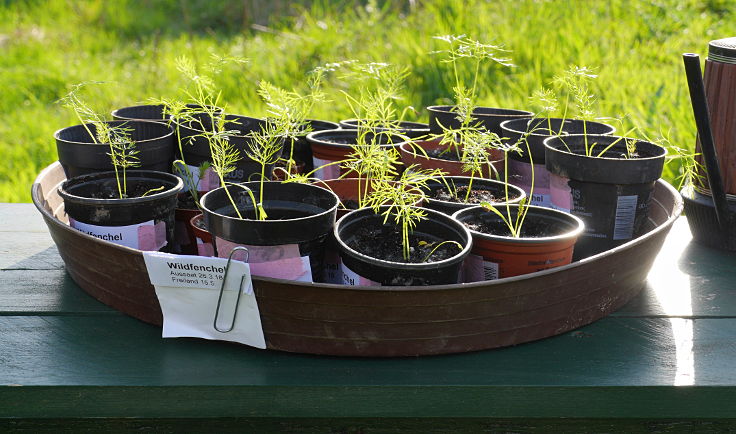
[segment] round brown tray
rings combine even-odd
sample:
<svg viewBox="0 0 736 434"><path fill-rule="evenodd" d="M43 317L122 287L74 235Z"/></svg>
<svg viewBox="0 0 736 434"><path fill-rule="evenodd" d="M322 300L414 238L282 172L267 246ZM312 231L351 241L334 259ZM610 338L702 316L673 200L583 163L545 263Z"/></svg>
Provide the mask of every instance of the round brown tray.
<svg viewBox="0 0 736 434"><path fill-rule="evenodd" d="M656 185L646 234L614 249L566 266L525 275L486 282L424 287L352 287L328 284L314 284L267 278L254 278L254 286L267 345L271 349L293 352L345 356L413 356L474 351L518 344L559 334L590 323L611 313L632 299L643 287L647 274L673 223L682 210L682 201L675 189L661 179ZM73 229L68 224L56 187L66 179L61 166L55 162L41 172L32 188L33 201L43 216L70 276L81 288L101 302L148 323L162 325L162 315L154 289L149 280L141 251L103 241Z"/></svg>

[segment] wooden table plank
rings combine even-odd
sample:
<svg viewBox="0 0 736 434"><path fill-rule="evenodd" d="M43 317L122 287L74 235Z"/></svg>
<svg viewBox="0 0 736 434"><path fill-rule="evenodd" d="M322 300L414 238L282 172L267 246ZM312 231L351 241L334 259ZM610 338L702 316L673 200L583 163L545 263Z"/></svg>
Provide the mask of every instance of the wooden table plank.
<svg viewBox="0 0 736 434"><path fill-rule="evenodd" d="M2 203L0 206L0 222L4 222L0 227L0 232L37 232L48 233L48 229L40 213L33 204L27 203Z"/></svg>
<svg viewBox="0 0 736 434"><path fill-rule="evenodd" d="M0 316L12 316L26 314L30 315L43 314L65 315L76 314L106 314L123 315L122 313L99 302L80 289L63 269L54 269L41 272L24 270L0 270Z"/></svg>

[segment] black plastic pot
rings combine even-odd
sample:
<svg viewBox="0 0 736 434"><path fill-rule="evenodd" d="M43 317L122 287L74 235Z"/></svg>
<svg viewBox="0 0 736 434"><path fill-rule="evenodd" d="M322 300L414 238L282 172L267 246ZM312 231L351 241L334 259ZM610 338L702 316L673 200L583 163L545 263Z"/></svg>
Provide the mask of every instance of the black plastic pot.
<svg viewBox="0 0 736 434"><path fill-rule="evenodd" d="M395 131L410 138L418 138L427 136L430 132L428 124L424 123L404 121L399 121ZM348 129L357 129L362 120L358 119L347 119L340 121L339 125L343 128ZM376 127L373 129L379 132L389 130L386 128Z"/></svg>
<svg viewBox="0 0 736 434"><path fill-rule="evenodd" d="M519 144L524 154L512 152L508 153L509 182L522 188L529 195L531 194L531 204L540 206L551 207L551 202L549 188L549 174L545 166L545 155L544 140L558 133L562 135L579 134L603 134L607 135L615 133L615 128L603 123L570 119L553 118L548 121L545 117L535 119L522 119L506 121L501 124L502 131L501 136L505 138L511 143L517 143L523 136L527 139ZM531 187L532 169L534 173L534 185L533 192ZM533 167L530 161L529 151L533 161Z"/></svg>
<svg viewBox="0 0 736 434"><path fill-rule="evenodd" d="M238 183L259 180L261 173L261 165L248 157L246 153L252 140L249 136L250 133L259 132L265 124L264 120L250 117L231 114L227 114L224 129L228 131L237 131L237 133L228 135L228 141L239 151L241 159L236 163L236 169L224 179L228 182ZM211 162L211 155L209 143L207 139L198 135L203 133L202 126L207 129L211 128L211 120L203 120L201 125L184 124L177 127L182 140L183 158L187 165L196 167L206 162ZM270 179L272 174L273 164L266 167L265 178Z"/></svg>
<svg viewBox="0 0 736 434"><path fill-rule="evenodd" d="M503 121L525 118L531 118L534 114L529 111L510 109L483 107L476 107L473 112L473 116L484 127L490 132L495 133L501 136L501 130L500 125ZM429 114L429 129L432 134L439 134L443 132L442 125L446 128L457 128L461 126L461 121L457 118L457 114L454 110L455 106L445 105L427 107Z"/></svg>
<svg viewBox="0 0 736 434"><path fill-rule="evenodd" d="M140 105L124 107L119 109L113 110L111 114L114 120L137 120L160 121L167 121L170 119L170 115L164 114L166 106L162 104L147 104L145 105ZM195 104L187 104L186 106L193 111L194 111L202 106ZM212 107L215 109L215 113L222 113L222 109L218 107ZM193 115L197 116L198 112Z"/></svg>
<svg viewBox="0 0 736 434"><path fill-rule="evenodd" d="M58 157L67 177L71 178L86 174L114 170L109 155L109 145L97 144L83 125L76 125L55 131L54 136L56 141ZM150 170L166 172L170 171L174 155L174 133L172 128L162 123L131 120L133 121L106 121L108 125L117 126L123 125L131 129L130 136L138 152L136 156L141 165L135 169L142 170ZM96 127L92 124L86 124L91 133L96 135Z"/></svg>
<svg viewBox="0 0 736 434"><path fill-rule="evenodd" d="M727 194L727 221L722 226L719 222L713 200L712 195L697 190L690 185L686 185L681 192L684 203L684 210L694 240L699 243L712 248L736 252L736 195ZM724 231L721 227L731 229Z"/></svg>
<svg viewBox="0 0 736 434"><path fill-rule="evenodd" d="M413 232L429 240L438 242L447 241L455 241L462 245L462 250L452 257L436 262L410 263L389 261L366 255L350 247L351 240L359 230L372 227L395 228L391 220L387 224L383 223L384 217L375 213L372 209L364 208L349 213L339 220L335 226L334 233L338 246L342 263L344 279L347 284L359 285L364 284L377 284L391 286L458 284L460 268L465 257L469 254L472 243L470 233L463 225L445 214L431 210L426 210L427 217L418 223ZM357 275L357 282L351 275Z"/></svg>
<svg viewBox="0 0 736 434"><path fill-rule="evenodd" d="M575 251L575 258L579 259L593 255L620 245L642 234L648 214L649 204L655 182L661 175L667 149L652 143L635 139L636 155L627 158L626 144L627 139L616 136L571 135L562 137L555 137L545 140L546 154L546 167L550 174L550 191L553 207L570 212L583 220L587 229L581 237ZM589 146L594 145L592 158L585 155L586 139ZM596 156L612 144L611 148L600 157Z"/></svg>
<svg viewBox="0 0 736 434"><path fill-rule="evenodd" d="M93 235L125 246L122 233L118 239L114 233L116 227L136 225L152 221L158 237L160 225L164 225L166 245L174 241L175 219L174 215L177 202L177 194L183 189L183 182L177 177L168 173L153 171L127 170L126 175L128 192L141 194L163 186L165 190L140 197L118 198L115 172L103 172L75 177L63 182L59 189L59 194L64 200L66 214L70 217L72 226L77 227L74 221L110 229L111 236ZM143 250L142 246L128 246ZM99 197L101 191L103 196Z"/></svg>
<svg viewBox="0 0 736 434"><path fill-rule="evenodd" d="M331 191L311 185L275 182L263 182L264 200L263 205L268 216L268 220L255 220L253 203L249 194L242 188L230 185L228 189L244 219L239 219L223 187L210 191L201 198L201 204L207 227L216 243L217 256L226 257L230 254L229 244L252 246L282 246L286 251L288 246L298 246L299 257L309 257L312 278L320 279L323 274L325 240L332 230L335 221L338 199ZM252 190L255 197L258 201L261 184L257 181L240 184Z"/></svg>
<svg viewBox="0 0 736 434"><path fill-rule="evenodd" d="M452 188L457 188L466 186L470 184L470 177L460 176L444 176L445 182L439 180L429 182L425 191L426 199L424 208L436 210L451 216L456 212L462 209L479 205L478 203L468 203L440 200L433 198L436 191L443 189L447 190L446 182ZM471 185L472 190L485 190L491 192L495 198L505 198L506 194L506 185L504 182L482 178L474 178ZM512 185L508 185L509 203L518 203L526 196L524 191L520 188ZM507 201L503 200L497 204L507 203Z"/></svg>

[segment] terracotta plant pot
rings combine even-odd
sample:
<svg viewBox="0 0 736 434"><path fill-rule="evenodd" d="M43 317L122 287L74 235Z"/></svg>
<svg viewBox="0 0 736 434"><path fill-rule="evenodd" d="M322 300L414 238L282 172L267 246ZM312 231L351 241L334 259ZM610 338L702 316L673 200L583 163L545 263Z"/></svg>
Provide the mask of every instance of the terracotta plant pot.
<svg viewBox="0 0 736 434"><path fill-rule="evenodd" d="M366 286L396 286L457 284L463 259L470 253L471 241L469 230L447 215L431 210L426 210L427 217L419 222L413 230L413 235L425 242L438 244L447 241L453 241L462 247L456 247L457 252L450 257L433 262L403 262L370 256L356 249L353 242L359 232L367 230L379 233L370 244L380 246L386 240L381 236L400 237L400 233L394 232L399 230L392 220L384 224L384 217L368 208L363 208L349 213L339 220L335 226L334 233L340 252L343 284Z"/></svg>
<svg viewBox="0 0 736 434"><path fill-rule="evenodd" d="M534 114L528 111L511 109L483 107L476 107L473 112L473 116L484 127L489 131L501 135L500 123L509 120L525 118L531 118ZM429 114L429 127L432 134L440 134L443 132L442 125L446 128L457 128L461 126L461 122L457 118L457 114L454 110L454 106L446 105L440 105L427 107Z"/></svg>
<svg viewBox="0 0 736 434"><path fill-rule="evenodd" d="M446 175L455 176L468 176L470 173L463 171L463 163L439 157L431 156L446 149L445 145L440 145L438 141L419 141L402 144L399 148L403 164L407 167L413 165L417 165L424 169L441 169ZM495 149L490 151L490 158L493 169L485 167L483 171L483 178L495 178L503 175L503 160L504 156L503 152Z"/></svg>
<svg viewBox="0 0 736 434"><path fill-rule="evenodd" d="M425 207L451 215L460 210L479 205L479 201L471 202L464 202L457 200L442 200L436 198L436 192L443 189L447 191L449 183L450 188L461 188L470 185L473 191L488 192L497 200L489 200L495 204L500 204L507 203L506 198L506 194L508 189L508 203L518 203L526 196L524 191L520 188L503 182L489 179L479 178L475 178L470 184L470 177L460 176L446 176L443 180L429 181L427 190L425 194L427 198ZM464 199L461 195L460 199Z"/></svg>
<svg viewBox="0 0 736 434"><path fill-rule="evenodd" d="M551 118L549 124L546 118L537 118L535 119L522 119L506 121L501 124L502 136L511 143L515 143L525 138L519 145L524 153L520 155L514 152L509 152L509 182L522 188L529 196L531 191L531 204L548 207L552 207L549 186L549 174L545 166L545 155L544 140L558 134L564 135L577 134L598 134L607 135L615 133L615 128L603 123L570 119ZM532 169L534 173L534 187L532 192Z"/></svg>
<svg viewBox="0 0 736 434"><path fill-rule="evenodd" d="M204 221L204 215L200 212L190 219L188 223L189 229L193 235L196 255L210 257L215 255L211 235L206 228L206 225Z"/></svg>
<svg viewBox="0 0 736 434"><path fill-rule="evenodd" d="M522 233L522 238L511 237L507 230L498 235L479 230L485 225L494 228L503 227L502 219L493 212L479 206L461 210L455 213L453 217L460 222L471 227L470 231L473 237L473 248L470 256L466 259L464 267L464 281L470 282L503 278L521 275L569 264L572 260L574 244L584 228L584 224L579 218L560 211L536 206L529 206L524 225L530 234ZM537 224L549 226L551 234L537 237L532 231ZM511 212L511 218L515 219L519 208L518 204L509 205ZM497 209L506 215L506 206L501 206Z"/></svg>
<svg viewBox="0 0 736 434"><path fill-rule="evenodd" d="M428 124L416 122L400 121L397 126L397 132L407 136L408 137L413 139L427 136L430 132ZM361 121L360 119L348 119L340 121L340 127L347 129L357 129ZM388 128L377 127L373 128L378 131L386 131Z"/></svg>
<svg viewBox="0 0 736 434"><path fill-rule="evenodd" d="M648 217L649 204L656 180L661 176L666 153L666 149L653 143L634 139L636 153L628 156L626 145L628 139L616 136L571 135L546 139L546 167L550 174L550 186L552 206L580 217L587 227L576 248L575 258L580 259L611 249L641 235ZM587 140L588 146L594 144L592 156L586 156L585 145ZM601 157L597 155L613 144Z"/></svg>
<svg viewBox="0 0 736 434"><path fill-rule="evenodd" d="M313 155L313 164L316 169L324 165L325 167L314 172L314 177L321 180L336 179L342 175L346 174L346 170L340 168L338 164L325 165L346 159L353 151L353 147L357 142L358 129L342 129L337 130L318 131L311 133L306 137L311 147ZM378 138L382 147L391 147L397 149L401 144L405 143L405 138L400 135L393 136L379 133ZM372 140L370 133L367 140Z"/></svg>

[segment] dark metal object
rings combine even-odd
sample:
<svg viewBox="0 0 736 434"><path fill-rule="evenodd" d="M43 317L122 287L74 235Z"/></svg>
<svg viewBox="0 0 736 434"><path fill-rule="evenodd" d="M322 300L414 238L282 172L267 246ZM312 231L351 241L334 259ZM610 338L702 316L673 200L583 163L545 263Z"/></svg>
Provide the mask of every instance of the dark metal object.
<svg viewBox="0 0 736 434"><path fill-rule="evenodd" d="M693 111L697 127L701 147L707 171L707 177L712 195L718 221L721 230L725 235L730 231L729 224L728 205L718 162L718 158L713 139L709 112L700 64L700 59L697 54L685 53L683 57Z"/></svg>

